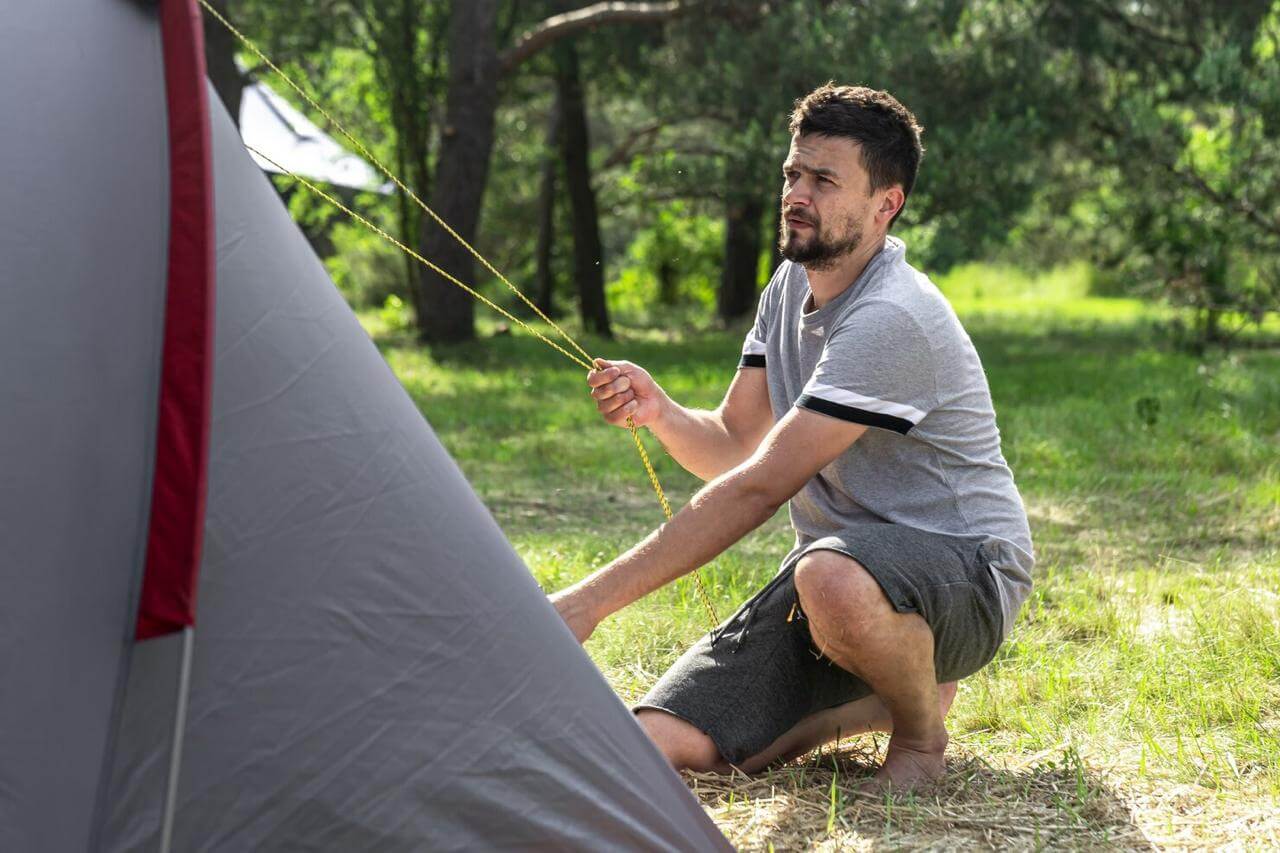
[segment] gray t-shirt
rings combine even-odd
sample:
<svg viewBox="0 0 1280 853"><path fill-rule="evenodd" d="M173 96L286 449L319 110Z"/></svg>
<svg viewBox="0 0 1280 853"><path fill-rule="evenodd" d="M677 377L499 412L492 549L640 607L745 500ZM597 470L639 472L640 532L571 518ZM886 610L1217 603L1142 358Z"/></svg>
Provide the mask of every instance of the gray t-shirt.
<svg viewBox="0 0 1280 853"><path fill-rule="evenodd" d="M984 537L996 557L991 568L1000 592L1006 635L1031 588L1033 550L1024 506L1002 452L990 392L978 354L947 300L927 277L906 263L904 243L892 236L852 285L823 307L813 311L807 274L802 266L786 261L777 269L760 300L756 321L744 344L741 367L765 368L774 418L780 419L795 406L871 427L858 441L809 481L789 503L797 549L856 523L889 522L934 532Z"/></svg>

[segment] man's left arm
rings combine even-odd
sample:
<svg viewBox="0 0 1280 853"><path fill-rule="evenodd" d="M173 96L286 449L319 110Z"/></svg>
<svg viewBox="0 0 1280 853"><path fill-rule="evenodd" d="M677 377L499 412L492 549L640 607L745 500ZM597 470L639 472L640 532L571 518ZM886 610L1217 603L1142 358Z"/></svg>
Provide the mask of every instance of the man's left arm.
<svg viewBox="0 0 1280 853"><path fill-rule="evenodd" d="M580 641L586 639L602 619L655 590L709 562L769 518L824 467L834 460L865 432L866 426L797 407L780 419L748 460L705 485L680 512L634 547L587 578L552 596L553 603Z"/></svg>

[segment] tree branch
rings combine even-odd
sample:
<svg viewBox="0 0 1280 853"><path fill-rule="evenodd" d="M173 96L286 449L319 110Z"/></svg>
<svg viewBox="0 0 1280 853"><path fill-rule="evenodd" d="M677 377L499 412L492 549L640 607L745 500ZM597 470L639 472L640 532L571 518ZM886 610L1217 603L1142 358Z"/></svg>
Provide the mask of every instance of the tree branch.
<svg viewBox="0 0 1280 853"><path fill-rule="evenodd" d="M605 159L600 168L606 170L623 164L628 161L641 143L646 143L664 129L668 124L664 121L660 121L632 131Z"/></svg>
<svg viewBox="0 0 1280 853"><path fill-rule="evenodd" d="M1140 39L1157 42L1169 46L1198 51L1200 46L1191 40L1159 29L1156 25L1145 22L1138 17L1132 17L1113 7L1109 3L1092 0L1090 4L1100 16Z"/></svg>
<svg viewBox="0 0 1280 853"><path fill-rule="evenodd" d="M685 12L689 4L678 0L663 2L621 2L617 0L605 0L579 9L549 17L520 36L512 47L502 53L499 59L499 75L505 75L539 52L565 37L603 25L622 23L661 23Z"/></svg>
<svg viewBox="0 0 1280 853"><path fill-rule="evenodd" d="M1182 185L1222 208L1243 216L1267 234L1280 237L1280 219L1273 218L1244 196L1237 197L1214 188L1204 177L1192 168L1188 169L1179 168L1177 164L1160 155L1151 143L1142 145L1149 162L1154 164L1179 181ZM1118 128L1096 117L1090 123L1093 128L1114 139L1123 139L1127 136Z"/></svg>
<svg viewBox="0 0 1280 853"><path fill-rule="evenodd" d="M1182 170L1172 164L1161 162L1160 165L1170 174L1181 181L1184 185L1196 191L1221 207L1235 212L1244 216L1258 227L1274 236L1280 237L1280 220L1271 219L1248 199L1244 197L1236 197L1218 190L1211 186L1203 176L1192 170Z"/></svg>

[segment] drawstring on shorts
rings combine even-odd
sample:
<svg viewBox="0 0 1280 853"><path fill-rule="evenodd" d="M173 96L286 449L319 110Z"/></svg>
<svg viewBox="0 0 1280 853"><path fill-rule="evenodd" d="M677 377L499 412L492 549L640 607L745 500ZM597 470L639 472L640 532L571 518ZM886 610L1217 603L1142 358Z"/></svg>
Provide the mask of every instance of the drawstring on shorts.
<svg viewBox="0 0 1280 853"><path fill-rule="evenodd" d="M719 628L710 633L710 643L712 647L735 626L741 623L735 632L733 652L740 648L757 616L760 603L791 576L794 571L795 561L791 565L781 571L743 605L738 612ZM786 621L791 622L798 618L804 618L797 598L789 610Z"/></svg>

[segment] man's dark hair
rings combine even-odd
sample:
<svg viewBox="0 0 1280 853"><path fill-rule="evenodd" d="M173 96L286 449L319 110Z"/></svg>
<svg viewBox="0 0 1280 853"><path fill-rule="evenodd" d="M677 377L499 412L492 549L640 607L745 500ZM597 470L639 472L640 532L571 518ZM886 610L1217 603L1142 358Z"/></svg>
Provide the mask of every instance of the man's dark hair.
<svg viewBox="0 0 1280 853"><path fill-rule="evenodd" d="M847 138L859 144L862 162L868 173L872 192L897 184L902 187L905 199L912 191L924 151L920 136L923 129L909 110L887 92L860 86L839 86L830 81L797 101L788 126L792 133L807 134Z"/></svg>

